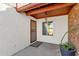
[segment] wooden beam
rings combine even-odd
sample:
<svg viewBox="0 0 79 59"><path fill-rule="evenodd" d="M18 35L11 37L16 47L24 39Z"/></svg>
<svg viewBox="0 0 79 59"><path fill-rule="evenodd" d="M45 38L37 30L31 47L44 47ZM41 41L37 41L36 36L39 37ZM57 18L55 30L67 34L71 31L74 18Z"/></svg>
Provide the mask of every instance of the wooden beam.
<svg viewBox="0 0 79 59"><path fill-rule="evenodd" d="M49 11L54 10L65 7L71 6L75 4L76 3L59 3L55 4L53 6L53 4L43 7L33 10L26 12L27 15L33 15L46 12Z"/></svg>
<svg viewBox="0 0 79 59"><path fill-rule="evenodd" d="M47 5L49 3L30 3L28 4L18 8L17 9L18 12L22 12L31 10L36 8L40 8L39 7Z"/></svg>
<svg viewBox="0 0 79 59"><path fill-rule="evenodd" d="M60 16L67 15L67 13L60 13L62 14L54 15L50 15L47 17L53 17ZM34 17L37 19L41 19L46 17L41 17L31 16Z"/></svg>
<svg viewBox="0 0 79 59"><path fill-rule="evenodd" d="M42 18L51 17L57 16L66 15L69 13L73 6L69 6L71 7L66 7L54 10L50 11L47 12L47 16L45 13L36 14L34 15L30 15L38 19Z"/></svg>

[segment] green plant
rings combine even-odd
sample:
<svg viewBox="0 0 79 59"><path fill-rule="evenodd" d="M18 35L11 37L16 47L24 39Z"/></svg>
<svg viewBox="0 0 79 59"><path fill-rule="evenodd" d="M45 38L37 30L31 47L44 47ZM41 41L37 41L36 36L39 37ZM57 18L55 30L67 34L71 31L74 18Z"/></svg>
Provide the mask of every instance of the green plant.
<svg viewBox="0 0 79 59"><path fill-rule="evenodd" d="M67 33L70 33L68 34L75 32L76 33L79 28L79 25L74 25L76 26L72 26L69 31L65 32L65 33L62 38L61 40L60 47L67 51L72 50L76 49L75 48L75 46L71 43L73 42L70 42L62 43L64 38Z"/></svg>
<svg viewBox="0 0 79 59"><path fill-rule="evenodd" d="M74 45L68 42L63 44L62 43L61 48L63 48L65 51L74 50L75 46L74 48Z"/></svg>

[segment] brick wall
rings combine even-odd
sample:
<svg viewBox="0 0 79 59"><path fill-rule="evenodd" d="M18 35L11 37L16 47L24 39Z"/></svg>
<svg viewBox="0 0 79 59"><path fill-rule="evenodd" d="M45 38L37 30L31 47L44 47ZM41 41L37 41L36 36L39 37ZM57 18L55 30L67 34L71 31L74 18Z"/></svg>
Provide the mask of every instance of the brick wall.
<svg viewBox="0 0 79 59"><path fill-rule="evenodd" d="M69 31L72 26L76 27L76 24L79 28L78 23L79 25L79 4L76 4L71 10L69 14L68 21L68 25ZM74 44L77 50L78 56L79 54L79 30L75 30L77 31L71 33L71 35L69 32L69 37L70 41Z"/></svg>

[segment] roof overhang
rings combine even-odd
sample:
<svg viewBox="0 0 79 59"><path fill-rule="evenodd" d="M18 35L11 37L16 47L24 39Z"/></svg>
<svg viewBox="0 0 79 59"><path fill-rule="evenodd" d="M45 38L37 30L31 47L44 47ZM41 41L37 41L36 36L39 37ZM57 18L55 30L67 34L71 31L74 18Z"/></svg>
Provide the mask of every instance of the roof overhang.
<svg viewBox="0 0 79 59"><path fill-rule="evenodd" d="M25 5L17 9L18 12L25 12L27 14L25 15L32 16L38 19L41 18L50 17L54 16L67 15L71 9L76 3L32 3ZM47 13L47 15L44 14Z"/></svg>

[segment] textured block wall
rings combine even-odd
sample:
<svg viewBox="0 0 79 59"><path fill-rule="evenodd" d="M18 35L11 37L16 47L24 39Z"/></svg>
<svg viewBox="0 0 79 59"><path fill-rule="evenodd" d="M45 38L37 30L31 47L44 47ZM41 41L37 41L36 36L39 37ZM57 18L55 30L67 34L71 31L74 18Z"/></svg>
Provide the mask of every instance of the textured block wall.
<svg viewBox="0 0 79 59"><path fill-rule="evenodd" d="M68 17L68 25L69 31L73 25L74 28L79 27L79 4L76 4L71 10ZM78 56L79 54L79 29L75 31L70 34L69 32L69 38L71 41L75 46L77 50Z"/></svg>

